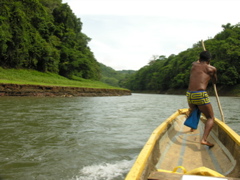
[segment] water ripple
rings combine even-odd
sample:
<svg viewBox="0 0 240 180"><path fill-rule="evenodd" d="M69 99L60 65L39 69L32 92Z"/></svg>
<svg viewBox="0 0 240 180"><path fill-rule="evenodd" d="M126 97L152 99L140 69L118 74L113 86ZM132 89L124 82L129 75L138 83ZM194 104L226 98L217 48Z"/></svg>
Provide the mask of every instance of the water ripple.
<svg viewBox="0 0 240 180"><path fill-rule="evenodd" d="M178 109L187 107L186 96L143 94L133 94L132 96L114 97L84 97L70 98L28 97L1 97L0 102L1 109L0 134L1 160L0 165L1 172L0 176L6 179L13 180L45 180L54 179L75 180L87 179L108 180L119 180L123 179L151 133L157 126ZM240 120L239 103L240 98L230 97L220 97L227 124L240 134ZM211 99L216 117L220 117L215 99L213 96Z"/></svg>

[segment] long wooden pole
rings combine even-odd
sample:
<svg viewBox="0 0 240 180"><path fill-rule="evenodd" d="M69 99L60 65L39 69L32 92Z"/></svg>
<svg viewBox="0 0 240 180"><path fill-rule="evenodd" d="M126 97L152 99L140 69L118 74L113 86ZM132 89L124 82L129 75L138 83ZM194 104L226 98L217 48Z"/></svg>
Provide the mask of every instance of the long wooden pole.
<svg viewBox="0 0 240 180"><path fill-rule="evenodd" d="M221 116L223 122L225 123L225 121L222 109L220 101L218 95L216 85L215 83L213 84L216 97L219 109ZM204 50L205 51L206 51L205 44L204 46L204 42L202 39L202 46Z"/></svg>

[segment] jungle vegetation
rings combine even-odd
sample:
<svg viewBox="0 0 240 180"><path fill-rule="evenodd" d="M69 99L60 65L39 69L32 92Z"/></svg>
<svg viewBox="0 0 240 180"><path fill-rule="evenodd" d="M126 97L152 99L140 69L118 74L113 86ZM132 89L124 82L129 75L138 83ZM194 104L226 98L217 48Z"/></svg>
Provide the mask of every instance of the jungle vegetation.
<svg viewBox="0 0 240 180"><path fill-rule="evenodd" d="M127 78L122 85L124 87L130 89L134 91L165 91L171 89L186 89L188 85L190 68L193 61L197 61L200 53L203 49L201 42L200 40L190 48L176 55L173 54L168 57L162 55L157 58L150 61L149 64L143 67L135 73ZM218 82L217 81L218 86L225 87L229 87L236 86L240 84L240 23L232 26L229 22L228 24L222 26L223 30L214 37L209 39L204 42L206 49L212 54L211 64L217 68Z"/></svg>
<svg viewBox="0 0 240 180"><path fill-rule="evenodd" d="M101 78L100 81L110 85L113 86L118 87L122 87L122 83L123 85L125 78L126 80L128 76L136 72L137 71L131 70L121 70L117 71L112 68L105 65L101 63L99 63L100 65L101 74Z"/></svg>
<svg viewBox="0 0 240 180"><path fill-rule="evenodd" d="M82 24L81 19L76 17L68 5L60 0L0 0L0 67L7 69L23 69L36 70L40 72L57 74L70 79L83 79L96 80L135 91L165 91L169 89L182 89L187 88L191 64L198 59L199 54L202 50L202 46L200 41L195 44L190 48L176 55L173 54L168 57L161 55L151 60L148 65L135 72L130 70L116 71L98 62L95 58L93 53L87 44L91 40L87 35L82 32ZM232 25L230 23L221 26L224 29L213 37L205 41L205 45L212 55L212 59L211 64L215 66L218 70L218 84L224 87L232 87L240 84L240 24Z"/></svg>
<svg viewBox="0 0 240 180"><path fill-rule="evenodd" d="M1 0L0 5L0 66L4 68L31 69L43 72L49 72L58 74L65 77L71 78L75 76L80 78L98 80L100 79L100 67L93 54L88 46L90 39L88 36L81 32L82 28L82 23L80 19L76 17L68 5L62 3L62 0Z"/></svg>

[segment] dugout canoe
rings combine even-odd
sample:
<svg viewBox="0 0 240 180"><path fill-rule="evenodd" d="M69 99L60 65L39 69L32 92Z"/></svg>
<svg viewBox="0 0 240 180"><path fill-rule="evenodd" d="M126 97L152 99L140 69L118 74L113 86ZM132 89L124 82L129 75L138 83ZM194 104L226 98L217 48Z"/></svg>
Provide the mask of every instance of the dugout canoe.
<svg viewBox="0 0 240 180"><path fill-rule="evenodd" d="M214 126L208 138L210 142L214 143L214 147L210 148L208 146L199 144L202 136L206 120L204 116L201 116L197 130L193 132L190 132L190 128L185 126L184 123L188 109L179 109L154 130L147 142L141 151L135 162L124 180L201 180L215 180L213 179L222 180L240 180L240 136L227 125L223 122L216 118Z"/></svg>

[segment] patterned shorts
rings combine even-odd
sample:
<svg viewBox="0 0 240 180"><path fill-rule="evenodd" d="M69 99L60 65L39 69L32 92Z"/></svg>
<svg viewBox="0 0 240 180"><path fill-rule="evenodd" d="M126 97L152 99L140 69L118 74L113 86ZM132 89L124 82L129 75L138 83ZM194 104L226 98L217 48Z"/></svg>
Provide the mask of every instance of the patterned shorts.
<svg viewBox="0 0 240 180"><path fill-rule="evenodd" d="M203 105L209 104L210 102L209 96L208 95L206 91L187 91L186 95L188 100L188 103L200 106Z"/></svg>

